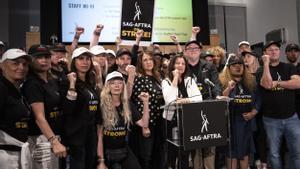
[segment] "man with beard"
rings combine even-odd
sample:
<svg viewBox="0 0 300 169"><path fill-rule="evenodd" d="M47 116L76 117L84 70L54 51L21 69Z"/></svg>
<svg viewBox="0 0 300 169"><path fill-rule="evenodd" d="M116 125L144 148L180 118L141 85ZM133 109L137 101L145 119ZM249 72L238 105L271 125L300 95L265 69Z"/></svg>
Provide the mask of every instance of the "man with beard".
<svg viewBox="0 0 300 169"><path fill-rule="evenodd" d="M125 48L122 48L118 50L116 54L116 63L118 68L117 71L121 73L123 76L126 82L127 87L128 97L130 98L132 91L132 89L134 82L136 71L136 69L134 65L131 65L132 58L132 54L129 50Z"/></svg>
<svg viewBox="0 0 300 169"><path fill-rule="evenodd" d="M269 143L269 157L271 165L271 168L283 168L281 163L280 148L282 137L286 138L286 143L289 150L289 154L290 160L289 167L294 168L299 168L300 164L300 149L299 145L300 139L300 121L296 114L295 99L296 89L300 89L300 78L295 67L290 64L280 62L280 43L272 41L266 44L263 49L264 53L262 57L263 61L263 66L257 70L257 82L259 86L262 102L260 111L263 115L263 121L267 136L267 139Z"/></svg>
<svg viewBox="0 0 300 169"><path fill-rule="evenodd" d="M247 51L251 51L250 43L247 41L241 41L240 43L239 41L238 48L238 53L240 56L242 52Z"/></svg>
<svg viewBox="0 0 300 169"><path fill-rule="evenodd" d="M300 64L298 61L297 63L300 53L300 49L298 45L296 44L288 44L286 47L285 51L287 60L288 60L288 63L290 63L297 67L298 71L300 68Z"/></svg>
<svg viewBox="0 0 300 169"><path fill-rule="evenodd" d="M288 44L286 47L285 51L287 60L288 60L288 63L290 63L294 65L295 66L296 66L298 74L300 74L300 62L299 64L298 60L300 53L300 49L298 45L296 44ZM300 90L297 90L296 99L296 109L299 117L300 119Z"/></svg>

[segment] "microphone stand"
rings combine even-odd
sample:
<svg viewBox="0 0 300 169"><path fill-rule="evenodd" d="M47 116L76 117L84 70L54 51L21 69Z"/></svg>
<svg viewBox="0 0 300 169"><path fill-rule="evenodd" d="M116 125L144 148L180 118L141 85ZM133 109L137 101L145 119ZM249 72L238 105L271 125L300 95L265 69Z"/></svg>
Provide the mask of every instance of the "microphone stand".
<svg viewBox="0 0 300 169"><path fill-rule="evenodd" d="M213 99L212 94L212 90L210 85L208 85L209 98L208 99L212 100Z"/></svg>
<svg viewBox="0 0 300 169"><path fill-rule="evenodd" d="M230 98L228 101L227 99L227 104L226 108L227 106L225 113L227 117L227 121L228 133L228 138L227 138L229 149L228 147L229 151L230 164L230 169L232 166L232 152L231 148L232 150L231 138L232 140L231 135L231 114L229 109L229 105L231 100Z"/></svg>
<svg viewBox="0 0 300 169"><path fill-rule="evenodd" d="M180 114L181 113L183 113L178 111L182 111L182 106L181 104L177 104L176 102L176 107L177 119L178 135L178 156L177 160L178 158L177 162L178 160L177 167L178 169L182 169L181 167L182 159L181 154L182 156L182 148L181 150L183 143L183 141L181 137L182 137L182 133L180 132L182 132L181 119L182 118Z"/></svg>

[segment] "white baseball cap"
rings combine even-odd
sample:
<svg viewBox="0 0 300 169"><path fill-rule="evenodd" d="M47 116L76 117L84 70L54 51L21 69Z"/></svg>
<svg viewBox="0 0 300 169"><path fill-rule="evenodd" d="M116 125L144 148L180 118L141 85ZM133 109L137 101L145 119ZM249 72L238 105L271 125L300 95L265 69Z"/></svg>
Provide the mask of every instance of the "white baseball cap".
<svg viewBox="0 0 300 169"><path fill-rule="evenodd" d="M116 55L114 51L110 49L107 49L106 52L108 54L110 54L114 56L115 58L116 56Z"/></svg>
<svg viewBox="0 0 300 169"><path fill-rule="evenodd" d="M0 41L0 46L4 46L3 47L6 45L2 42L4 41Z"/></svg>
<svg viewBox="0 0 300 169"><path fill-rule="evenodd" d="M73 59L83 54L86 54L90 56L92 56L94 55L90 52L91 51L84 47L80 47L78 48L73 51L72 58Z"/></svg>
<svg viewBox="0 0 300 169"><path fill-rule="evenodd" d="M106 78L105 82L106 82L113 79L120 79L124 80L123 76L120 72L114 71L110 73L106 76Z"/></svg>
<svg viewBox="0 0 300 169"><path fill-rule="evenodd" d="M1 61L1 63L5 61L6 60L12 60L22 57L24 57L26 60L31 61L31 56L29 55L24 51L20 49L12 48L14 49L10 49L8 50L4 53L3 53Z"/></svg>
<svg viewBox="0 0 300 169"><path fill-rule="evenodd" d="M99 45L95 45L97 46L92 46L94 47L90 48L90 52L95 55L100 55L98 54L106 53L106 51L104 47Z"/></svg>
<svg viewBox="0 0 300 169"><path fill-rule="evenodd" d="M250 43L247 41L241 41L240 43L239 41L238 47L240 47L242 45L246 45L250 46Z"/></svg>

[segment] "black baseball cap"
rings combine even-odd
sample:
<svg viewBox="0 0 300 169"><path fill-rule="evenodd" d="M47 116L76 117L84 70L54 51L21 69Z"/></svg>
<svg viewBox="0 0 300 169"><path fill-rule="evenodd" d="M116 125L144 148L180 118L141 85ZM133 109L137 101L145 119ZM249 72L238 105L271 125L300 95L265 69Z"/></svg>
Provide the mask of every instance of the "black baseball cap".
<svg viewBox="0 0 300 169"><path fill-rule="evenodd" d="M131 57L132 57L132 53L127 49L126 48L122 48L118 50L116 54L116 56L117 58L123 55L125 55L125 54L130 56Z"/></svg>
<svg viewBox="0 0 300 169"><path fill-rule="evenodd" d="M209 51L205 51L207 52L203 53L202 57L203 55L203 58L210 57L208 56L212 57L215 55L211 52Z"/></svg>
<svg viewBox="0 0 300 169"><path fill-rule="evenodd" d="M259 58L259 55L254 52L246 51L242 52L241 54L243 57L247 54L249 54L256 57L257 58Z"/></svg>
<svg viewBox="0 0 300 169"><path fill-rule="evenodd" d="M230 66L236 64L244 64L244 62L242 58L243 57L241 57L237 55L234 55L230 57L228 61L228 66Z"/></svg>
<svg viewBox="0 0 300 169"><path fill-rule="evenodd" d="M195 40L193 40L186 42L185 47L185 49L188 45L192 44L195 44L199 46L200 49L202 49L202 44L199 42Z"/></svg>
<svg viewBox="0 0 300 169"><path fill-rule="evenodd" d="M163 59L168 59L169 61L170 58L170 54L165 54L160 58Z"/></svg>
<svg viewBox="0 0 300 169"><path fill-rule="evenodd" d="M274 41L270 41L268 42L264 45L263 50L264 51L269 47L272 45L276 45L279 49L281 46L282 45L278 42Z"/></svg>
<svg viewBox="0 0 300 169"><path fill-rule="evenodd" d="M300 51L300 49L298 45L296 44L288 44L285 49L286 53L287 52L294 50L296 51Z"/></svg>
<svg viewBox="0 0 300 169"><path fill-rule="evenodd" d="M67 52L65 45L62 43L58 43L56 44L51 46L50 49L51 51L60 52Z"/></svg>
<svg viewBox="0 0 300 169"><path fill-rule="evenodd" d="M51 54L49 49L50 48L45 45L39 44L35 44L37 45L32 45L29 50L28 53L30 55L34 57L37 56L44 56L51 55Z"/></svg>
<svg viewBox="0 0 300 169"><path fill-rule="evenodd" d="M153 52L153 56L158 56L162 58L163 56L162 52L159 50L154 50Z"/></svg>

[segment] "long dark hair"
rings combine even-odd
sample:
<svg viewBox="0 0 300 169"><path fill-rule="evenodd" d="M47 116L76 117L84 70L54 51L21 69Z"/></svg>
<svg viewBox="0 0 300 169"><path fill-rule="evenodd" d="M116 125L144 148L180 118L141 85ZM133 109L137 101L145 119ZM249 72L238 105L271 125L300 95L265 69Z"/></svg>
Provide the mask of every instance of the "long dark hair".
<svg viewBox="0 0 300 169"><path fill-rule="evenodd" d="M28 71L27 76L27 77L32 76L39 77L40 79L39 73L38 75L38 71L35 67L35 64L37 64L33 61L38 58L37 56L32 59L32 62L29 63ZM55 78L54 74L51 72L51 67L47 72L47 80L50 80ZM44 56L42 57L46 57L48 56Z"/></svg>
<svg viewBox="0 0 300 169"><path fill-rule="evenodd" d="M137 58L137 73L139 73L144 76L146 75L146 73L142 65L143 61L143 56L146 55L150 56L152 58L154 67L153 66L152 73L154 78L159 82L161 81L160 74L158 70L157 64L155 59L154 58L153 52L149 51L145 51L140 53L139 54Z"/></svg>
<svg viewBox="0 0 300 169"><path fill-rule="evenodd" d="M175 55L175 56L171 58L168 68L168 74L167 74L169 79L172 81L174 77L173 78L173 73L171 72L175 69L174 67L177 59L182 58L184 60L185 64L185 69L184 73L183 73L181 78L184 79L186 77L190 76L190 73L187 60L183 55L184 54L179 54Z"/></svg>
<svg viewBox="0 0 300 169"><path fill-rule="evenodd" d="M91 62L91 66L90 69L86 72L85 79L86 79L85 82L86 83L91 87L94 88L96 88L96 76L95 69L93 65L92 57L88 55L83 54L81 55L88 56ZM75 72L77 75L77 79L79 79L78 75L78 71L75 65L76 58L77 59L79 58L77 57L73 59L72 58L71 64L71 68L70 66L71 72Z"/></svg>

